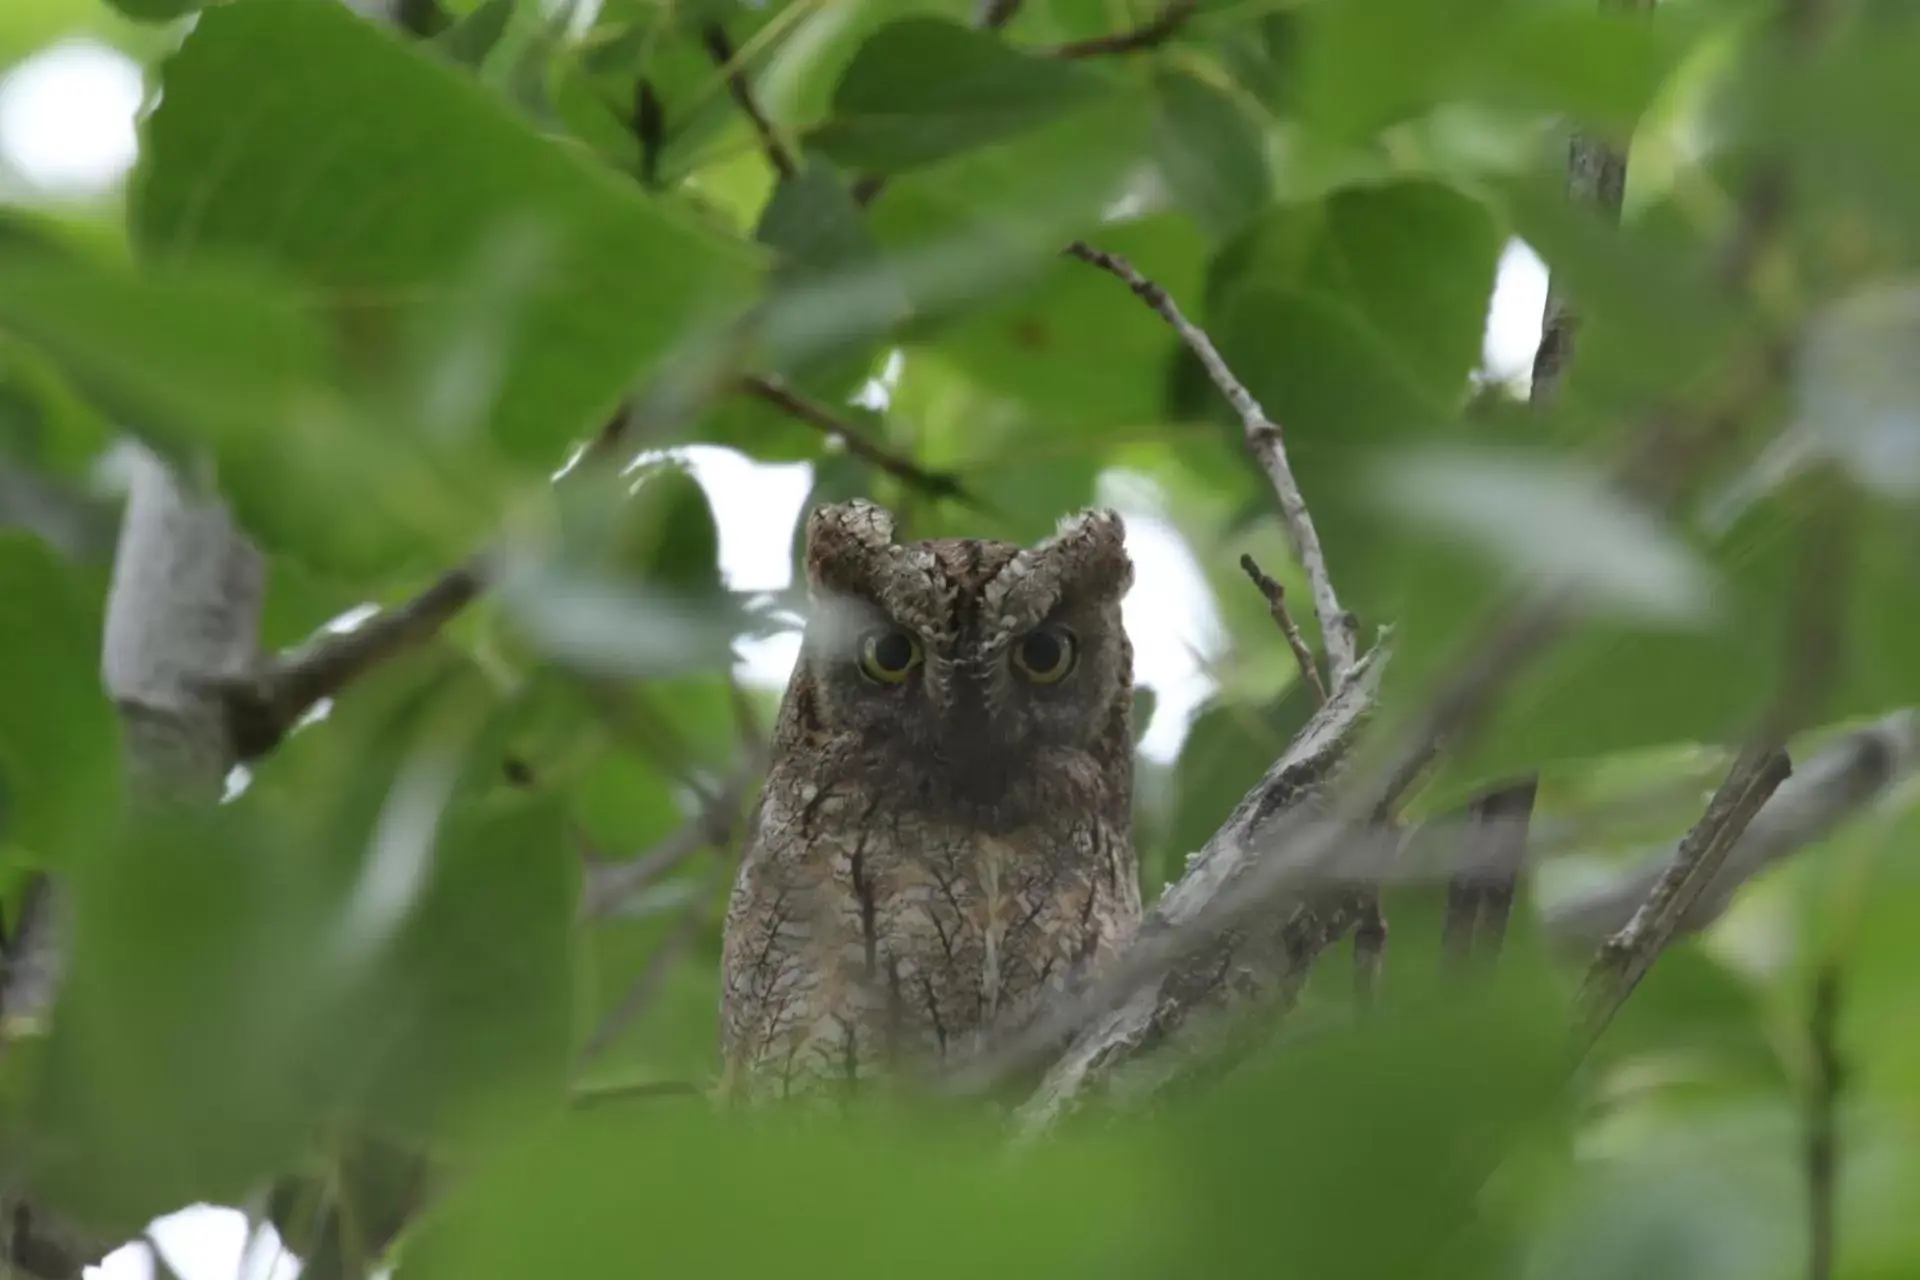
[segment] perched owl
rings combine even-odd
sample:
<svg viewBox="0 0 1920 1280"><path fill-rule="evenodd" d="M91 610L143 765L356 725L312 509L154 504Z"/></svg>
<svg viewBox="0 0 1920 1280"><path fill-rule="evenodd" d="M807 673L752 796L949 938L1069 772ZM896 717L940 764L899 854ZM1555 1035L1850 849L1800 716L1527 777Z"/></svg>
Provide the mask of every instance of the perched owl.
<svg viewBox="0 0 1920 1280"><path fill-rule="evenodd" d="M900 1080L927 1073L1006 1031L1114 961L1141 916L1137 868L1130 840L1132 655L1119 608L1133 576L1120 518L1103 510L1076 515L1038 547L964 538L896 544L889 514L865 502L817 508L807 521L805 567L813 607L775 731L772 763L729 905L723 945L723 1094L748 1100L855 1088L877 1076Z"/></svg>

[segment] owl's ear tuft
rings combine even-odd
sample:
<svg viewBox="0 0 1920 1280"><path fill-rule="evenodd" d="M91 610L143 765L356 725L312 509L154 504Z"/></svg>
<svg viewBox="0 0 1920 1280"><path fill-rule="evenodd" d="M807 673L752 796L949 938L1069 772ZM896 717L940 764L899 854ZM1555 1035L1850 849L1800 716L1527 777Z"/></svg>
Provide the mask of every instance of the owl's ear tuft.
<svg viewBox="0 0 1920 1280"><path fill-rule="evenodd" d="M1063 518L1054 537L1035 548L1057 567L1062 584L1077 594L1110 598L1122 597L1133 584L1134 568L1125 546L1125 525L1118 512L1098 507Z"/></svg>
<svg viewBox="0 0 1920 1280"><path fill-rule="evenodd" d="M807 520L804 565L809 585L815 590L842 595L871 589L875 557L884 554L893 545L894 523L889 512L870 502L857 499L842 503L822 505L811 512Z"/></svg>

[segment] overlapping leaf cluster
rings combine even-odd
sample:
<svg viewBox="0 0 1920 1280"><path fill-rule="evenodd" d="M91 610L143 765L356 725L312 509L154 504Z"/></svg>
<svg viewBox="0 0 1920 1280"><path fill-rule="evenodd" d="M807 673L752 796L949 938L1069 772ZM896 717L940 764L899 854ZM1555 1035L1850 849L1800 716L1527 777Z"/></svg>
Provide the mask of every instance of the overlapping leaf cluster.
<svg viewBox="0 0 1920 1280"><path fill-rule="evenodd" d="M1434 885L1397 894L1390 1000L1356 1030L1332 959L1275 1052L1155 1114L1064 1137L1010 1164L994 1131L913 1115L881 1125L747 1129L674 1097L578 1104L582 1088L710 1071L719 907L767 709L731 687L731 642L782 627L789 598L729 590L704 493L671 461L616 478L608 458L703 442L812 466L814 497L882 500L912 535L1039 536L1117 471L1148 479L1215 590L1224 623L1216 691L1171 766L1143 765L1138 829L1149 895L1174 877L1313 708L1237 557L1286 563L1270 492L1200 366L1155 315L1061 248L1079 236L1125 256L1182 302L1281 426L1350 608L1395 635L1385 714L1415 704L1516 580L1578 583L1589 606L1437 780L1429 808L1518 770L1545 769L1539 820L1602 852L1683 830L1715 761L1792 677L1808 608L1838 617L1818 728L1920 702L1920 387L1914 379L1920 29L1894 5L1848 4L1800 37L1760 0L1678 0L1649 16L1564 0L1203 0L1140 46L1078 56L1162 13L1143 1L1031 0L989 31L966 0L610 0L584 7L483 0L398 31L329 0L120 0L163 56L121 222L0 210L0 826L12 919L40 871L72 885L67 982L50 1027L13 1027L4 1057L7 1167L59 1210L120 1235L196 1199L260 1206L316 1275L362 1274L392 1248L401 1277L635 1273L1770 1276L1799 1271L1803 978L1817 964L1847 973L1847 1275L1910 1274L1920 1045L1911 998L1911 825L1894 806L1759 893L1719 946L1669 954L1572 1090L1559 1074L1564 998L1555 959L1520 939L1497 986L1433 998ZM96 675L113 524L99 469L124 432L223 496L271 564L263 643L288 646L362 601L397 602L483 547L506 557L498 592L254 764L246 790L215 811L122 822L120 729ZM1514 237L1537 249L1582 316L1571 375L1547 404L1477 376L1495 267ZM1567 129L1635 142L1625 221L1564 198ZM582 874L660 846L694 822L687 858L612 914L581 922ZM1637 506L1597 477L1672 423L1712 428L1704 454L1655 454L1675 501ZM639 975L672 951L642 1017L596 1039ZM1842 516L1827 592L1807 593L1804 546ZM833 414L843 439L792 411L794 398ZM853 396L891 367L885 409Z"/></svg>

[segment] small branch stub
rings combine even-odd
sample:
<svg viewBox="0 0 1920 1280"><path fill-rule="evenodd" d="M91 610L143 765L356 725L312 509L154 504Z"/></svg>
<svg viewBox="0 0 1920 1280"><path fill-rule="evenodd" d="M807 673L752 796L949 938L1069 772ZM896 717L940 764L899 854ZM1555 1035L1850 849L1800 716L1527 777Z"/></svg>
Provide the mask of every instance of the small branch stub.
<svg viewBox="0 0 1920 1280"><path fill-rule="evenodd" d="M1301 673L1323 704L1327 701L1327 691L1321 678L1315 658L1286 607L1283 585L1262 570L1250 554L1242 554L1240 565L1268 603L1270 615L1281 631L1294 655Z"/></svg>

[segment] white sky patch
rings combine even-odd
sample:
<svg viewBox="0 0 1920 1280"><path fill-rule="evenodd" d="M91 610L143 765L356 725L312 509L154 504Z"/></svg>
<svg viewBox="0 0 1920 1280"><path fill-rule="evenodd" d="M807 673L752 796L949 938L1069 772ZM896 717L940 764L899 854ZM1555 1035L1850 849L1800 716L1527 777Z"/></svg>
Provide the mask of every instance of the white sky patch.
<svg viewBox="0 0 1920 1280"><path fill-rule="evenodd" d="M283 1247L281 1240L269 1224L256 1233L250 1230L245 1216L236 1209L196 1205L156 1220L149 1229L165 1258L181 1280L295 1280L300 1271L299 1261ZM91 1280L150 1280L153 1270L146 1245L136 1243L122 1247L83 1273Z"/></svg>
<svg viewBox="0 0 1920 1280"><path fill-rule="evenodd" d="M1534 357L1541 334L1549 274L1544 263L1524 241L1510 239L1500 259L1483 344L1483 367L1487 377L1512 384L1523 394L1528 384Z"/></svg>
<svg viewBox="0 0 1920 1280"><path fill-rule="evenodd" d="M75 39L56 44L17 65L0 80L0 156L41 195L85 198L109 192L121 182L138 154L135 121L145 93L139 66L120 52L94 40Z"/></svg>

